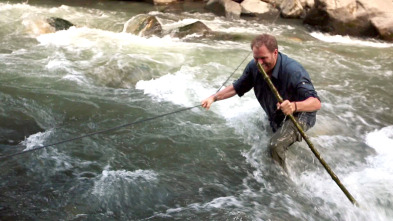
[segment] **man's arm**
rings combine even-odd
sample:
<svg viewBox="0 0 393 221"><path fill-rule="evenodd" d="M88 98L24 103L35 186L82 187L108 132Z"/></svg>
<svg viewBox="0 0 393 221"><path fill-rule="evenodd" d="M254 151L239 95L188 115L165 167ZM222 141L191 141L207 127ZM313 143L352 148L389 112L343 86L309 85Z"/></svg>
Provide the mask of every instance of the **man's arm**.
<svg viewBox="0 0 393 221"><path fill-rule="evenodd" d="M208 111L212 103L219 100L223 100L234 96L235 94L236 96L236 90L235 90L233 85L231 85L227 87L220 91L215 94L212 95L205 99L201 102L202 107L206 109Z"/></svg>
<svg viewBox="0 0 393 221"><path fill-rule="evenodd" d="M321 108L321 104L320 100L314 97L310 97L303 101L299 101L291 102L288 100L283 101L280 105L278 102L277 107L277 109L281 109L285 115L289 115L292 114L296 112L311 112L319 110Z"/></svg>

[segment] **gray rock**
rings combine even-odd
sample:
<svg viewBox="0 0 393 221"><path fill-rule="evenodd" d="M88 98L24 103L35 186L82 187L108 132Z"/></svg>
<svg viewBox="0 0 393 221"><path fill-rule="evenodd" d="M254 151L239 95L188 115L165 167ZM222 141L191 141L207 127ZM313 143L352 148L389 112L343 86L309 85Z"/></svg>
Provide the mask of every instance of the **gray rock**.
<svg viewBox="0 0 393 221"><path fill-rule="evenodd" d="M177 37L182 38L188 35L197 34L201 36L205 36L211 33L211 29L206 26L205 24L200 21L199 21L192 23L179 28L175 33L174 36Z"/></svg>
<svg viewBox="0 0 393 221"><path fill-rule="evenodd" d="M141 36L145 36L148 37L153 35L160 36L162 35L162 27L160 23L156 17L149 15L142 14L135 16L126 22L125 25L123 32L129 33Z"/></svg>

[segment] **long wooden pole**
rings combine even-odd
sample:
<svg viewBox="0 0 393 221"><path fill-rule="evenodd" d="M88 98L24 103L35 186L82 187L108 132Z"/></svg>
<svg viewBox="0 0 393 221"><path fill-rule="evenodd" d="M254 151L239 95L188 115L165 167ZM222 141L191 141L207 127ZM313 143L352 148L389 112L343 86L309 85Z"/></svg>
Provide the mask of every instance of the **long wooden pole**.
<svg viewBox="0 0 393 221"><path fill-rule="evenodd" d="M319 152L314 148L314 146L297 121L291 113L289 117L296 127L308 145L309 147L316 157L324 167L331 177L337 184L347 197L354 205L359 206L357 202L341 182L334 172L333 172L329 166L321 156ZM284 101L280 95L270 79L261 65L257 61L258 68L259 70L262 74L264 79L277 99L280 104Z"/></svg>

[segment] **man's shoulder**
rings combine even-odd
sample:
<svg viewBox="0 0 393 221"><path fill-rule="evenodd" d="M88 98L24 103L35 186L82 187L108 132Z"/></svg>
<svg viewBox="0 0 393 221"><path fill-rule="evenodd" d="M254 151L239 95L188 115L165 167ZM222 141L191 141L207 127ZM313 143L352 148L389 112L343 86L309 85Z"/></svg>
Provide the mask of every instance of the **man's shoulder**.
<svg viewBox="0 0 393 221"><path fill-rule="evenodd" d="M297 72L299 71L302 72L306 70L303 67L299 62L285 54L281 53L281 64L284 71L285 72Z"/></svg>
<svg viewBox="0 0 393 221"><path fill-rule="evenodd" d="M281 57L282 65L286 65L284 66L291 65L298 65L302 66L301 65L299 62L285 54L281 53Z"/></svg>
<svg viewBox="0 0 393 221"><path fill-rule="evenodd" d="M253 59L251 59L247 65L247 67L252 68L257 67L256 64L255 60Z"/></svg>

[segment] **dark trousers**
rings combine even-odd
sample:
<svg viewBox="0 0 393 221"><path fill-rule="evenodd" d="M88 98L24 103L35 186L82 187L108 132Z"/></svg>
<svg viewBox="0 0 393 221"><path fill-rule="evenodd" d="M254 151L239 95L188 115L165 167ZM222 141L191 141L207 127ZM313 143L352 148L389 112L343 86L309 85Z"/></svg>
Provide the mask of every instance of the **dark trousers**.
<svg viewBox="0 0 393 221"><path fill-rule="evenodd" d="M285 161L285 153L291 145L297 141L301 141L302 137L296 127L290 119L287 119L283 124L281 128L276 131L271 138L268 145L268 150L269 150L274 161L277 163L287 172L286 162ZM296 117L295 118L298 122L304 131L307 131L309 128L306 123L300 119Z"/></svg>

